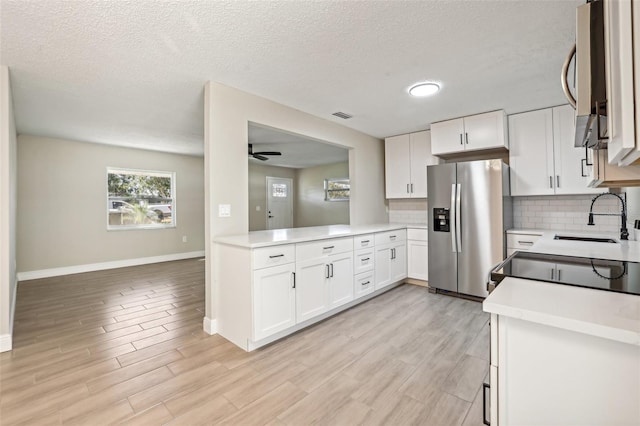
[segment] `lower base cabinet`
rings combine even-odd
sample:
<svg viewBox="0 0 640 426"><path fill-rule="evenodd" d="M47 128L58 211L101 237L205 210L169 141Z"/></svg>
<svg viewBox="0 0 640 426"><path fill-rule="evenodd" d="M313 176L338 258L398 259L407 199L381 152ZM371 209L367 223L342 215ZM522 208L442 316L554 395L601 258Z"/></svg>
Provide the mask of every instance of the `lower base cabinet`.
<svg viewBox="0 0 640 426"><path fill-rule="evenodd" d="M375 248L375 290L383 288L407 277L407 268L406 241L401 241L396 243L391 243Z"/></svg>
<svg viewBox="0 0 640 426"><path fill-rule="evenodd" d="M640 345L626 343L513 318L492 314L491 319L491 425L608 425L640 425Z"/></svg>
<svg viewBox="0 0 640 426"><path fill-rule="evenodd" d="M407 274L408 278L420 280L424 281L428 281L428 232L426 229L414 228L409 228L407 231Z"/></svg>
<svg viewBox="0 0 640 426"><path fill-rule="evenodd" d="M326 284L329 274L329 267L324 258L298 262L296 270L296 279L297 281L295 301L297 322L302 322L321 314L325 312L329 309L329 290Z"/></svg>
<svg viewBox="0 0 640 426"><path fill-rule="evenodd" d="M256 339L261 339L288 328L296 324L295 275L295 263L277 266L254 271L253 280L253 305L255 309L254 322L254 334Z"/></svg>

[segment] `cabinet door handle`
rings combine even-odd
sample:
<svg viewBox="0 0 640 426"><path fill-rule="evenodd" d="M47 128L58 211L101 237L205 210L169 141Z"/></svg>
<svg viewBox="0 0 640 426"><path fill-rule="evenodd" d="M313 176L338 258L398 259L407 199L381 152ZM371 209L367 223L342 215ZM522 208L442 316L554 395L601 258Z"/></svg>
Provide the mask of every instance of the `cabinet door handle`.
<svg viewBox="0 0 640 426"><path fill-rule="evenodd" d="M410 188L409 190L410 184L407 184L407 188L406 189L407 193L410 193Z"/></svg>
<svg viewBox="0 0 640 426"><path fill-rule="evenodd" d="M371 259L367 257L368 258L362 258L361 261L363 262L365 262Z"/></svg>
<svg viewBox="0 0 640 426"><path fill-rule="evenodd" d="M293 285L292 288L295 289L296 287L296 273L294 272L292 272L293 281Z"/></svg>
<svg viewBox="0 0 640 426"><path fill-rule="evenodd" d="M584 171L584 167L586 162L586 159L581 159L581 176L583 177L587 177L587 176Z"/></svg>
<svg viewBox="0 0 640 426"><path fill-rule="evenodd" d="M552 188L553 188L553 177L551 176L549 176L549 187Z"/></svg>
<svg viewBox="0 0 640 426"><path fill-rule="evenodd" d="M463 136L464 135L460 134L460 144L463 145Z"/></svg>
<svg viewBox="0 0 640 426"><path fill-rule="evenodd" d="M271 259L275 258L284 257L284 254L279 254L277 255L270 255L269 258Z"/></svg>
<svg viewBox="0 0 640 426"><path fill-rule="evenodd" d="M527 245L532 245L535 243L532 241L524 241L518 240L519 245L520 244Z"/></svg>
<svg viewBox="0 0 640 426"><path fill-rule="evenodd" d="M559 281L563 280L561 278L561 271L559 268L557 271L557 280Z"/></svg>
<svg viewBox="0 0 640 426"><path fill-rule="evenodd" d="M332 246L323 247L323 250L329 250L334 248L335 246L332 245Z"/></svg>
<svg viewBox="0 0 640 426"><path fill-rule="evenodd" d="M329 272L329 265L327 264L325 265L326 269L325 278L329 278L330 277Z"/></svg>
<svg viewBox="0 0 640 426"><path fill-rule="evenodd" d="M483 424L489 426L490 426L490 422L487 418L487 408L486 410L487 403L486 392L489 388L490 390L490 385L486 383L483 383Z"/></svg>
<svg viewBox="0 0 640 426"><path fill-rule="evenodd" d="M556 185L558 189L560 186L560 180L559 175L556 175Z"/></svg>
<svg viewBox="0 0 640 426"><path fill-rule="evenodd" d="M468 134L469 133L465 132L465 139L467 146L469 143L469 141Z"/></svg>
<svg viewBox="0 0 640 426"><path fill-rule="evenodd" d="M412 194L414 191L413 187L413 183L410 184L411 192Z"/></svg>
<svg viewBox="0 0 640 426"><path fill-rule="evenodd" d="M332 262L330 265L330 277L333 277L334 275L334 266Z"/></svg>

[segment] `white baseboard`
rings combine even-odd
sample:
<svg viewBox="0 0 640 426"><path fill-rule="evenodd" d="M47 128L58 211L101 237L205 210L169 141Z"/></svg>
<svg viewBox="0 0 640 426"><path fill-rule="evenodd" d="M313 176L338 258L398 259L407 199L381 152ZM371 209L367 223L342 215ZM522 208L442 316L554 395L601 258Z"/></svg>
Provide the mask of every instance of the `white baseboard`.
<svg viewBox="0 0 640 426"><path fill-rule="evenodd" d="M205 332L211 335L217 334L218 331L217 326L217 320L215 319L211 319L207 317L203 317L203 328Z"/></svg>
<svg viewBox="0 0 640 426"><path fill-rule="evenodd" d="M204 250L197 251L149 257L114 261L90 264L72 266L55 268L40 270L22 272L18 272L17 277L18 281L22 281L73 274L89 272L148 264L187 259L192 258L203 257L205 254Z"/></svg>
<svg viewBox="0 0 640 426"><path fill-rule="evenodd" d="M0 352L4 352L12 350L12 335L10 334L2 334L4 335L0 335Z"/></svg>

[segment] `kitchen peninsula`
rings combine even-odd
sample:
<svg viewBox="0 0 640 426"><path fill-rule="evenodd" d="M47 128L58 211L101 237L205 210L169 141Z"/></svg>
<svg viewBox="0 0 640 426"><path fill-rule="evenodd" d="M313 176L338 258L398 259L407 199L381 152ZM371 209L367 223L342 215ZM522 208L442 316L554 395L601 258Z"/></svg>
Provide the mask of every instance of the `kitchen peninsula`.
<svg viewBox="0 0 640 426"><path fill-rule="evenodd" d="M214 241L214 254L216 269L214 301L216 305L218 333L246 351L251 351L380 294L402 283L407 276L407 230L405 225L382 224L361 226L336 225L252 232L242 235L218 237Z"/></svg>
<svg viewBox="0 0 640 426"><path fill-rule="evenodd" d="M640 424L640 308L640 295L506 276L484 302L483 309L491 314L491 423L504 425L515 424L605 424L609 425ZM600 259L620 262L626 276L626 289L632 292L640 292L640 280L638 264L640 260L640 241L620 241L608 243L556 240L556 234L567 234L543 230L527 252L558 256L558 262L568 262L566 256L574 256L584 261L584 256Z"/></svg>

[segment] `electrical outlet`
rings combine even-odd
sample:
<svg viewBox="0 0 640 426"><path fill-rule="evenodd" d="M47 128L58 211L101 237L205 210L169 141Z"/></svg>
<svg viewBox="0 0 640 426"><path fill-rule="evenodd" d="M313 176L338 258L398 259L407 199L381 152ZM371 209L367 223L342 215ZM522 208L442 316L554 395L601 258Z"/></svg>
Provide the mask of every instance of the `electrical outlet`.
<svg viewBox="0 0 640 426"><path fill-rule="evenodd" d="M219 207L219 217L230 217L231 215L231 206L228 204L220 204Z"/></svg>
<svg viewBox="0 0 640 426"><path fill-rule="evenodd" d="M182 241L183 243L187 243L188 241L188 239L186 235L182 237Z"/></svg>

